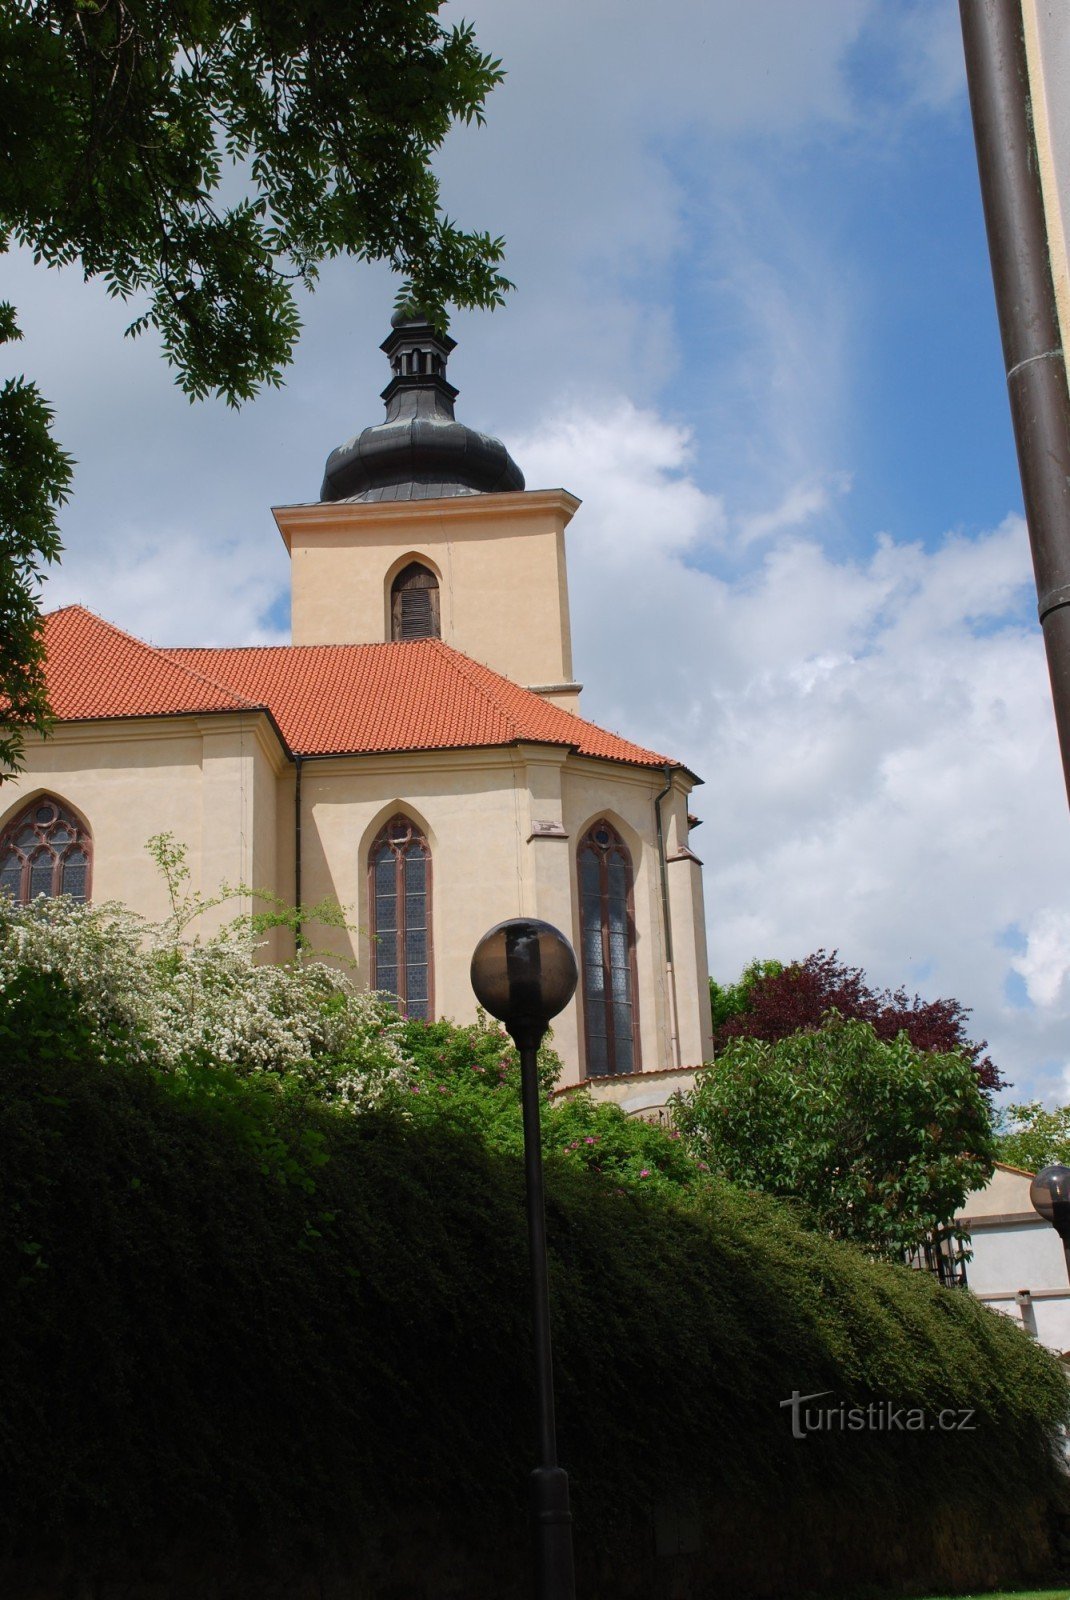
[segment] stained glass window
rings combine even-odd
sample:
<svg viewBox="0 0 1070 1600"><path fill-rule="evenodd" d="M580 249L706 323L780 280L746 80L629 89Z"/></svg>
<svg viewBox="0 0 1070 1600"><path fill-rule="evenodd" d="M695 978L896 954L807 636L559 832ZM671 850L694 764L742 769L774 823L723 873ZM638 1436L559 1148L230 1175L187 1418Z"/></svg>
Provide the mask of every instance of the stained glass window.
<svg viewBox="0 0 1070 1600"><path fill-rule="evenodd" d="M631 863L626 847L616 831L604 820L593 825L580 843L578 858L586 1061L587 1076L631 1073L640 1069L636 991L635 940Z"/></svg>
<svg viewBox="0 0 1070 1600"><path fill-rule="evenodd" d="M82 903L89 898L90 838L88 831L62 803L45 795L18 815L0 835L0 890L18 903L24 904L40 895L68 895Z"/></svg>
<svg viewBox="0 0 1070 1600"><path fill-rule="evenodd" d="M382 829L372 847L369 864L372 944L371 987L396 996L400 1010L410 1017L432 1020L431 883L431 858L427 842L411 819L399 814Z"/></svg>
<svg viewBox="0 0 1070 1600"><path fill-rule="evenodd" d="M399 573L393 583L391 593L391 632L393 640L407 640L440 636L439 589L436 577L427 567L418 562L411 562Z"/></svg>

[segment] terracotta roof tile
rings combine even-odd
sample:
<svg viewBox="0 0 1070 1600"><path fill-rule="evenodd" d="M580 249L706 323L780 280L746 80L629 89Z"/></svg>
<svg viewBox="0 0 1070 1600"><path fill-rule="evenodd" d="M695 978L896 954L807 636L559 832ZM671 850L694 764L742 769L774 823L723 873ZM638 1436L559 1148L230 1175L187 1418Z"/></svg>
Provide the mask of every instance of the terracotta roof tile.
<svg viewBox="0 0 1070 1600"><path fill-rule="evenodd" d="M190 664L183 664L126 633L81 606L69 606L45 616L48 694L51 708L57 719L72 720L247 709L248 705L229 688L206 678Z"/></svg>
<svg viewBox="0 0 1070 1600"><path fill-rule="evenodd" d="M572 715L435 639L368 645L158 649L143 644L80 607L68 607L45 618L49 691L54 711L61 720L259 708L270 712L290 749L305 756L487 747L533 742L567 746L586 756L651 767L664 765L668 759Z"/></svg>

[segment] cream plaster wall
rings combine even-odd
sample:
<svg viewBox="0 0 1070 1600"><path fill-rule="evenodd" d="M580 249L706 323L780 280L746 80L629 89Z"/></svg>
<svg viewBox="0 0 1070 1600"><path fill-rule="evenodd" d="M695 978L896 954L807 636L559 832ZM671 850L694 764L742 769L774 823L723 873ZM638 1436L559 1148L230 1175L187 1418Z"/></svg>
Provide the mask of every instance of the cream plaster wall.
<svg viewBox="0 0 1070 1600"><path fill-rule="evenodd" d="M304 762L302 789L302 884L305 903L332 896L345 906L359 927L355 933L308 929L316 944L355 964L354 977L364 985L371 979L368 853L378 830L396 813L401 811L423 827L432 856L432 941L434 956L434 1005L436 1013L465 1020L475 1017L475 1002L467 977L473 946L492 923L521 913L522 842L517 842L521 823L514 762L509 751L421 754L405 757L336 758Z"/></svg>
<svg viewBox="0 0 1070 1600"><path fill-rule="evenodd" d="M476 1007L469 980L470 953L488 927L510 916L531 915L553 922L579 947L576 847L587 827L604 816L618 829L632 854L642 1067L649 1071L679 1066L673 1043L653 802L664 781L660 772L575 757L562 747L522 745L515 748L304 760L302 767L302 898L307 905L331 897L348 909L355 931L307 928L315 945L349 965L358 984L370 980L368 853L378 829L398 810L422 825L431 847L435 1014L463 1021L474 1019ZM5 820L44 789L68 803L86 820L93 838L93 900L120 899L151 920L167 912L166 890L144 847L150 835L168 831L187 847L191 887L210 897L225 881L294 899L294 771L263 714L231 714L59 725L52 739L28 741L26 772L5 788ZM668 866L676 945L677 1014L684 1067L710 1056L700 1039L708 1023L700 878L692 861L681 857ZM577 998L555 1022L555 1044L565 1063L564 1083L583 1078L582 1007ZM687 778L678 772L666 809L671 844L686 825ZM204 917L199 931L208 934L250 903L232 901ZM264 956L281 960L293 951L289 936L275 935Z"/></svg>
<svg viewBox="0 0 1070 1600"><path fill-rule="evenodd" d="M320 503L279 508L273 512L292 559L292 635L294 644L380 643L390 639L389 588L398 571L414 558L428 565L439 579L441 632L446 643L522 685L539 690L565 709L576 710L578 686L573 683L564 530L579 502L562 489L383 504Z"/></svg>
<svg viewBox="0 0 1070 1600"><path fill-rule="evenodd" d="M1064 353L1070 350L1070 243L1067 236L1070 225L1070 11L1065 0L1021 0L1034 127L1048 232L1050 255Z"/></svg>
<svg viewBox="0 0 1070 1600"><path fill-rule="evenodd" d="M421 825L431 846L435 1013L464 1022L476 1016L469 975L470 954L486 929L510 916L533 915L554 923L579 945L579 913L575 851L584 830L599 817L608 817L625 839L633 858L642 1063L649 1068L673 1066L652 797L664 783L659 773L577 758L560 749L529 745L507 750L442 752L305 761L302 784L302 886L305 903L332 896L349 909L358 931L308 930L321 948L352 964L357 982L370 982L371 958L368 852L379 829L399 810ZM699 1040L709 1010L705 971L700 984L695 977L700 958L692 947L694 918L702 915L700 881L696 901L689 867L685 868L687 893L678 897L680 915L687 915L677 938L688 972L680 983L680 1018L685 1038ZM565 1063L564 1083L582 1078L582 1015L578 998L554 1022L554 1042Z"/></svg>
<svg viewBox="0 0 1070 1600"><path fill-rule="evenodd" d="M569 837L571 884L571 925L578 940L579 910L575 852L579 841L593 822L604 815L619 831L632 855L638 977L641 1069L647 1071L698 1065L712 1054L703 1041L709 1036L708 976L704 967L704 932L701 983L695 980L699 954L691 949L695 915L704 921L701 878L680 878L681 868L671 863L668 870L675 957L675 986L668 968L654 809L655 798L666 782L661 770L608 766L604 763L572 756L566 765L564 787L564 824ZM692 785L685 773L675 772L673 793L663 802L667 852L671 854L674 826L680 817L686 830L686 796Z"/></svg>
<svg viewBox="0 0 1070 1600"><path fill-rule="evenodd" d="M712 1018L709 1000L709 973L701 860L690 847L687 798L692 784L679 773L673 775L673 790L662 803L673 948L673 988L677 1022L678 1066L696 1067L713 1060Z"/></svg>
<svg viewBox="0 0 1070 1600"><path fill-rule="evenodd" d="M968 1194L957 1216L969 1218L1032 1213L1030 1194L1032 1175L1002 1163L996 1165L991 1178L985 1186Z"/></svg>
<svg viewBox="0 0 1070 1600"><path fill-rule="evenodd" d="M39 792L47 791L70 804L87 823L93 840L92 901L121 900L150 920L162 919L170 908L164 883L144 846L151 836L167 832L187 847L191 888L213 896L223 882L250 885L277 892L275 849L275 793L281 753L265 716L253 713L207 717L186 716L58 725L50 739L27 738L25 771L3 784L0 827ZM251 905L242 898L205 915L200 930L207 933ZM264 954L276 954L274 943Z"/></svg>
<svg viewBox="0 0 1070 1600"><path fill-rule="evenodd" d="M599 1078L591 1081L590 1092L595 1102L616 1104L628 1116L656 1122L671 1122L669 1103L677 1093L686 1093L694 1088L704 1067L642 1072L638 1074ZM558 1097L569 1098L581 1085L567 1085L557 1091Z"/></svg>
<svg viewBox="0 0 1070 1600"><path fill-rule="evenodd" d="M560 773L566 753L533 747L504 750L423 753L404 757L363 757L304 763L303 785L303 883L306 902L331 895L353 911L359 931L349 936L324 929L323 948L356 963L355 975L362 984L370 981L371 957L368 853L378 830L399 810L423 826L431 849L435 1014L463 1022L475 1019L476 1005L469 978L470 955L487 928L511 916L536 915L553 921L575 939L570 842L533 835L532 784L540 821L547 808L547 791L557 786L559 815ZM554 1041L566 1064L566 1079L576 1081L581 1076L576 1002L554 1023Z"/></svg>
<svg viewBox="0 0 1070 1600"><path fill-rule="evenodd" d="M984 1188L969 1193L955 1219L969 1230L972 1257L966 1267L968 1287L985 1304L1019 1322L1025 1331L1058 1354L1070 1350L1070 1283L1064 1250L1056 1231L1034 1212L1029 1197L1031 1174L1000 1163Z"/></svg>
<svg viewBox="0 0 1070 1600"><path fill-rule="evenodd" d="M294 899L292 879L293 871L292 809L287 810L283 804L284 794L291 793L285 780L294 769L283 753L273 730L259 729L260 735L251 756L251 813L249 835L251 840L250 865L243 881L250 888L262 890L292 905ZM279 930L274 930L265 937L261 958L273 961L287 959L292 949L292 938ZM288 835L290 846L280 873L279 853Z"/></svg>

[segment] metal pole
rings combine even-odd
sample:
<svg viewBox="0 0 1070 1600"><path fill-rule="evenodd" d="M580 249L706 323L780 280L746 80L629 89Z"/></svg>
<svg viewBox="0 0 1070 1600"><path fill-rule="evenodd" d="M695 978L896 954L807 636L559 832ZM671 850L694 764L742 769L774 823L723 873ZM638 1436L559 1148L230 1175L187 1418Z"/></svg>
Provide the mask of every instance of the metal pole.
<svg viewBox="0 0 1070 1600"><path fill-rule="evenodd" d="M982 195L1016 445L1065 781L1070 798L1070 397L1055 300L1043 198L1032 119L1021 0L960 0L960 15Z"/></svg>
<svg viewBox="0 0 1070 1600"><path fill-rule="evenodd" d="M673 785L673 768L667 763L663 769L665 788L656 795L654 804L664 927L665 959L670 1020L670 1065L678 1068L681 1064L676 983L673 948L671 911L661 802L670 792Z"/></svg>
<svg viewBox="0 0 1070 1600"><path fill-rule="evenodd" d="M517 1038L521 1064L527 1218L533 1302L538 1415L539 1463L531 1477L531 1513L535 1560L537 1600L574 1600L575 1592L571 1523L567 1474L557 1463L551 1343L537 1053L542 1031Z"/></svg>
<svg viewBox="0 0 1070 1600"><path fill-rule="evenodd" d="M302 889L302 755L295 751L295 799L294 824L295 879L294 902L298 913L294 928L295 946L295 959L300 962L302 955L302 932L301 911Z"/></svg>

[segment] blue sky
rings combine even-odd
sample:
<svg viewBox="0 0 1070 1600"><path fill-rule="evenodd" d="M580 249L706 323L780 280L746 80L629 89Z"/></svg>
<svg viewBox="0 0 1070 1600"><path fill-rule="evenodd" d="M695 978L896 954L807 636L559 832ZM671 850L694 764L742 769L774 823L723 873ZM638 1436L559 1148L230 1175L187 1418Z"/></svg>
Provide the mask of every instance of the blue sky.
<svg viewBox="0 0 1070 1600"><path fill-rule="evenodd" d="M584 498L568 545L574 640L586 716L677 755L707 780L698 791L712 970L729 979L753 956L790 958L833 946L879 983L958 997L1019 1092L1069 1100L1070 842L1008 415L954 4L949 0L665 0L655 11L618 0L473 1L462 8L509 74L489 104L487 126L451 134L439 164L450 214L506 235L516 292L503 312L455 318L460 416L505 439L533 488L563 484ZM16 256L3 265L27 335L17 355L57 408L57 432L81 463L64 525L68 556L48 590L49 604L78 600L156 643L236 642L285 638L287 565L268 507L316 496L327 451L378 415L393 286L385 272L336 262L324 272L287 385L236 414L183 400L150 340L121 339L131 314L70 272L48 275Z"/></svg>

